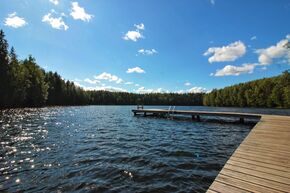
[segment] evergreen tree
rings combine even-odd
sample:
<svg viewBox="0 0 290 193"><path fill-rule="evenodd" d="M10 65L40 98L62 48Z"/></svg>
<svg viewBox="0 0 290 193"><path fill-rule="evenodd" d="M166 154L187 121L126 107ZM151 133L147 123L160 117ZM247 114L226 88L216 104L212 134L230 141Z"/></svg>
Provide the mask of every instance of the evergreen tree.
<svg viewBox="0 0 290 193"><path fill-rule="evenodd" d="M0 31L0 106L4 107L7 106L8 106L9 95L8 91L10 90L9 85L6 83L9 83L9 64L8 47L9 47L3 31L1 29Z"/></svg>

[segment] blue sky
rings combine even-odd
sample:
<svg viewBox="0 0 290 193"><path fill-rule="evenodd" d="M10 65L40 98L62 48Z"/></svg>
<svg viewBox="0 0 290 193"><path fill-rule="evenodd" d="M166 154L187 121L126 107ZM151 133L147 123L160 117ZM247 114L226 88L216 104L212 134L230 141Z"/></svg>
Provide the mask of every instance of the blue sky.
<svg viewBox="0 0 290 193"><path fill-rule="evenodd" d="M10 44L14 46L21 60L31 54L35 57L39 65L46 70L56 71L67 80L71 80L87 89L122 90L132 92L190 92L205 91L255 79L277 75L283 71L290 68L290 51L283 46L290 38L290 0L237 0L233 1L223 0L124 0L1 0L0 11L0 28L3 29Z"/></svg>

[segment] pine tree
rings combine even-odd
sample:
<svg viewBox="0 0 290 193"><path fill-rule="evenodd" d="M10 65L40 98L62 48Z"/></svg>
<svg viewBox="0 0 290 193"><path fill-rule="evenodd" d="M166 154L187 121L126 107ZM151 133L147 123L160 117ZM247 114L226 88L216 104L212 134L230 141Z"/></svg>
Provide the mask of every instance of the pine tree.
<svg viewBox="0 0 290 193"><path fill-rule="evenodd" d="M8 48L9 46L6 39L5 38L4 32L1 30L0 31L0 105L1 107L5 107L9 105L8 104L9 94L7 93L9 86L7 83L9 82L9 65Z"/></svg>

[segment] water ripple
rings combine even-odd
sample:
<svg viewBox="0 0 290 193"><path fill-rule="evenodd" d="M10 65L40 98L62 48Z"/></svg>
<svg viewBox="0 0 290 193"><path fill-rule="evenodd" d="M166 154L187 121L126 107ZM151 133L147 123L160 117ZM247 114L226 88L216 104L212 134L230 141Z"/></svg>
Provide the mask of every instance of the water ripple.
<svg viewBox="0 0 290 193"><path fill-rule="evenodd" d="M112 192L204 192L209 186L225 162L249 131L252 125L225 124L214 122L204 122L200 123L181 120L179 121L162 119L133 117L130 111L133 107L107 106L90 106L86 107L57 107L36 109L32 108L4 110L0 111L0 192Z"/></svg>

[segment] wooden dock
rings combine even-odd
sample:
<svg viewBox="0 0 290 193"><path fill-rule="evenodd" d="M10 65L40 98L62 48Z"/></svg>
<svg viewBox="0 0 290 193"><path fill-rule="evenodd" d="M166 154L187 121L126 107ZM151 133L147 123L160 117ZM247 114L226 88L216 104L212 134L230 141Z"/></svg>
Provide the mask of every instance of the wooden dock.
<svg viewBox="0 0 290 193"><path fill-rule="evenodd" d="M151 116L157 116L164 117L169 116L173 117L175 115L179 115L192 116L190 117L194 120L200 120L201 118L201 116L212 117L228 117L239 118L239 121L243 123L245 118L254 119L260 119L262 115L258 114L243 113L229 112L218 112L198 111L178 110L154 109L133 109L132 111L136 117L136 115Z"/></svg>
<svg viewBox="0 0 290 193"><path fill-rule="evenodd" d="M290 192L290 116L286 116L264 115L254 114L222 112L178 111L173 112L173 114L180 114L196 116L217 116L247 118L260 118L259 122L256 125L235 151L226 163L212 184L207 191L209 193L230 193L267 192L271 193L282 192ZM139 114L148 115L146 114L158 115L166 112L166 110L152 109L145 110L132 110L135 115Z"/></svg>

